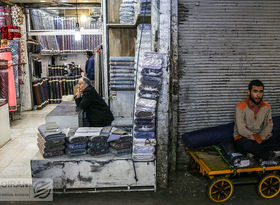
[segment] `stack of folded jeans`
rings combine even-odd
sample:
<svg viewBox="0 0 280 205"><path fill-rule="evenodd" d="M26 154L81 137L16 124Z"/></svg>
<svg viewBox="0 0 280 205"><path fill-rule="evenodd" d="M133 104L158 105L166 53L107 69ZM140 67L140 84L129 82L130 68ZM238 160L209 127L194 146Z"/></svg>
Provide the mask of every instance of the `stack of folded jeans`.
<svg viewBox="0 0 280 205"><path fill-rule="evenodd" d="M133 153L132 152L132 135L123 130L117 129L116 129L112 131L107 141L109 143L110 147L110 152L117 156L125 155Z"/></svg>
<svg viewBox="0 0 280 205"><path fill-rule="evenodd" d="M85 127L81 127L83 128L74 129L76 128L69 128L69 130L67 133L67 144L66 153L70 156L78 156L82 155L87 154L88 140L90 136L95 136L99 135L101 128Z"/></svg>
<svg viewBox="0 0 280 205"><path fill-rule="evenodd" d="M150 15L151 13L151 0L138 0L138 2L135 6L135 14L136 16L140 14Z"/></svg>
<svg viewBox="0 0 280 205"><path fill-rule="evenodd" d="M113 90L135 90L135 82L134 57L110 57L110 89Z"/></svg>
<svg viewBox="0 0 280 205"><path fill-rule="evenodd" d="M39 125L38 132L37 145L40 151L44 158L59 156L63 155L65 152L65 139L66 135L62 132L62 130L58 128L57 124L52 122L49 122L45 124L40 126Z"/></svg>
<svg viewBox="0 0 280 205"><path fill-rule="evenodd" d="M134 24L134 0L123 0L120 6L120 23L123 24Z"/></svg>
<svg viewBox="0 0 280 205"><path fill-rule="evenodd" d="M134 123L134 141L142 139L144 140L148 139L151 140L155 138L155 133L156 127L155 123L157 103L158 97L160 96L160 92L162 80L161 78L163 74L162 67L163 59L163 55L157 53L149 52L145 52L140 62L140 68L138 69L140 74L137 82L140 82L137 87L136 92L136 101ZM139 145L134 142L133 157L134 161L150 161L154 160L155 145Z"/></svg>
<svg viewBox="0 0 280 205"><path fill-rule="evenodd" d="M93 129L95 129L95 135L93 132L89 138L88 145L88 154L93 155L91 156L96 156L108 153L109 151L109 145L107 141L110 134L110 132L112 128L111 126L105 126L107 127L99 128L92 128L92 132L94 131Z"/></svg>

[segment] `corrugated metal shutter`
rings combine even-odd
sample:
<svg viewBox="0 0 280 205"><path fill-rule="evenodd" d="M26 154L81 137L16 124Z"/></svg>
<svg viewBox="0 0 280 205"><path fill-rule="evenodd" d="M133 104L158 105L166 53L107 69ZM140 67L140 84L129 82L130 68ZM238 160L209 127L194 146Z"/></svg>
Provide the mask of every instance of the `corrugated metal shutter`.
<svg viewBox="0 0 280 205"><path fill-rule="evenodd" d="M263 81L265 85L265 93L264 100L268 101L271 105L273 115L280 115L280 37L280 0L259 0L179 0L179 77L180 75L179 84L180 88L179 93L179 123L178 128L179 134L177 156L177 163L179 168L186 164L186 155L184 151L181 138L181 134L186 132L227 123L232 121L234 116L234 108L236 104L247 96L247 86L249 81L253 79L259 79Z"/></svg>

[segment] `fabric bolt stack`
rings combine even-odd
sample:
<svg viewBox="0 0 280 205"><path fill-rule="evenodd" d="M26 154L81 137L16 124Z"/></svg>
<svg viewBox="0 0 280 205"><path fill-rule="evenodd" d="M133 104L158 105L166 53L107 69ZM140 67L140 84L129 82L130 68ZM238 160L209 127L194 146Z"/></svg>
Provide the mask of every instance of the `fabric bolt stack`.
<svg viewBox="0 0 280 205"><path fill-rule="evenodd" d="M138 71L139 76L137 76L138 80L136 96L135 114L134 123L134 146L133 159L136 161L149 161L154 160L155 145L140 145L135 142L140 139L145 140L155 139L155 130L156 126L155 123L157 103L158 98L160 94L161 85L162 81L161 78L163 73L162 69L163 59L163 55L158 53L150 52L145 52L143 55L143 61L141 61Z"/></svg>
<svg viewBox="0 0 280 205"><path fill-rule="evenodd" d="M20 39L21 37L21 32L20 27L16 26L2 26L1 29L2 35L2 39L12 40L16 39Z"/></svg>
<svg viewBox="0 0 280 205"><path fill-rule="evenodd" d="M134 24L134 0L123 0L120 6L120 23L123 24Z"/></svg>
<svg viewBox="0 0 280 205"><path fill-rule="evenodd" d="M55 122L49 122L45 124L40 126L39 125L38 132L37 145L40 151L44 158L47 158L59 156L63 155L65 152L65 141L66 135L62 131L57 125Z"/></svg>
<svg viewBox="0 0 280 205"><path fill-rule="evenodd" d="M134 81L135 76L134 61L134 57L110 57L110 89L113 90L135 90L135 79Z"/></svg>
<svg viewBox="0 0 280 205"><path fill-rule="evenodd" d="M87 148L88 136L83 136L76 134L78 128L69 128L66 132L66 154L71 157L72 156L79 156L87 154Z"/></svg>
<svg viewBox="0 0 280 205"><path fill-rule="evenodd" d="M5 26L5 10L3 6L0 6L0 27Z"/></svg>
<svg viewBox="0 0 280 205"><path fill-rule="evenodd" d="M8 40L8 47L12 48L11 49L12 55L12 60L14 75L14 79L16 91L16 96L18 99L19 95L19 72L18 68L19 58L19 41L17 40Z"/></svg>
<svg viewBox="0 0 280 205"><path fill-rule="evenodd" d="M0 59L0 96L1 102L0 106L1 106L5 105L8 101L8 60Z"/></svg>
<svg viewBox="0 0 280 205"><path fill-rule="evenodd" d="M34 98L34 103L37 107L37 109L43 109L49 102L48 82L48 80L47 78L43 78L38 80L37 80L33 82L32 83Z"/></svg>
<svg viewBox="0 0 280 205"><path fill-rule="evenodd" d="M132 152L132 135L123 130L122 130L114 128L113 129L107 141L109 143L110 147L110 152L117 156L125 155L133 153Z"/></svg>
<svg viewBox="0 0 280 205"><path fill-rule="evenodd" d="M10 6L7 6L4 8L5 12L5 18L6 26L13 26L12 21L11 10Z"/></svg>
<svg viewBox="0 0 280 205"><path fill-rule="evenodd" d="M99 128L96 128L96 134L89 137L88 148L88 154L95 156L106 154L109 152L109 145L107 141L112 127L110 126L106 126L108 127L104 127L100 130Z"/></svg>
<svg viewBox="0 0 280 205"><path fill-rule="evenodd" d="M38 78L41 78L42 70L42 62L40 58L35 58L31 60L33 61L33 69L34 70L33 75Z"/></svg>
<svg viewBox="0 0 280 205"><path fill-rule="evenodd" d="M41 45L36 40L32 39L28 39L27 42L27 51L35 54L39 54L41 51Z"/></svg>
<svg viewBox="0 0 280 205"><path fill-rule="evenodd" d="M135 14L137 15L141 14L150 15L151 13L151 0L138 0L137 4L135 6Z"/></svg>
<svg viewBox="0 0 280 205"><path fill-rule="evenodd" d="M58 66L60 65L56 66L54 65L50 65L49 64L48 69L49 76L64 76L65 65L64 67L64 65Z"/></svg>
<svg viewBox="0 0 280 205"><path fill-rule="evenodd" d="M5 64L5 62L8 62L8 84L6 85L8 88L8 99L9 111L16 111L17 109L16 88L15 90L15 88L14 75L12 61L12 55L11 48L5 47L7 48L0 48L0 58L2 61L3 59L2 64Z"/></svg>

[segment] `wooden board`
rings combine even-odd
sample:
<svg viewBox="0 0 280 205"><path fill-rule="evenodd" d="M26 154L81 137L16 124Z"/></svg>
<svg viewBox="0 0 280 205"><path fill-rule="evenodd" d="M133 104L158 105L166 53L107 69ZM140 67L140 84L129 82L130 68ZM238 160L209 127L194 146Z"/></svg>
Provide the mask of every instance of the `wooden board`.
<svg viewBox="0 0 280 205"><path fill-rule="evenodd" d="M137 30L133 28L110 28L109 31L109 56L135 56L135 43L137 34Z"/></svg>
<svg viewBox="0 0 280 205"><path fill-rule="evenodd" d="M119 12L120 6L122 2L122 0L108 0L107 4L108 8L107 6L108 14L108 23L120 23L120 17Z"/></svg>

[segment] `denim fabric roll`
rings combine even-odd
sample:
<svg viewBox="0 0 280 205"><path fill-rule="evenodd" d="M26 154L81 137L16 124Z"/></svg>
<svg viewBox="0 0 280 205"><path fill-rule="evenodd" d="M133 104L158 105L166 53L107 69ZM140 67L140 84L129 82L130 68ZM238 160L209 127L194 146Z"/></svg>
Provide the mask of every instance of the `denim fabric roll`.
<svg viewBox="0 0 280 205"><path fill-rule="evenodd" d="M52 146L46 146L42 144L38 143L37 144L38 147L41 146L42 151L47 152L63 151L64 151L65 147L64 145Z"/></svg>
<svg viewBox="0 0 280 205"><path fill-rule="evenodd" d="M158 92L150 91L142 91L144 90L140 91L138 95L140 96L138 97L149 99L154 99L154 100L158 99L159 95L159 93Z"/></svg>
<svg viewBox="0 0 280 205"><path fill-rule="evenodd" d="M136 132L138 131L134 132L134 137L137 138L145 139L154 138L155 137L155 133L153 132Z"/></svg>
<svg viewBox="0 0 280 205"><path fill-rule="evenodd" d="M38 135L37 141L41 143L42 144L43 144L47 147L51 147L55 146L64 145L65 143L65 139L58 139L50 140L46 141L44 137L42 137L40 133L37 133L37 137Z"/></svg>
<svg viewBox="0 0 280 205"><path fill-rule="evenodd" d="M116 66L112 65L110 67L111 70L125 70L129 71L133 70L134 72L134 67L132 66L120 66L114 65Z"/></svg>
<svg viewBox="0 0 280 205"><path fill-rule="evenodd" d="M133 153L132 152L132 148L122 149L118 150L111 147L109 149L111 153L112 153L117 156L126 155Z"/></svg>
<svg viewBox="0 0 280 205"><path fill-rule="evenodd" d="M110 147L111 147L117 150L123 149L127 149L132 147L132 142L131 141L129 142L125 142L121 143L115 142L110 142Z"/></svg>
<svg viewBox="0 0 280 205"><path fill-rule="evenodd" d="M84 136L70 136L72 137L67 137L66 139L68 143L79 143L88 142L88 137Z"/></svg>
<svg viewBox="0 0 280 205"><path fill-rule="evenodd" d="M61 156L65 154L65 152L64 151L60 151L48 152L43 153L41 150L41 154L42 154L44 158L48 158Z"/></svg>
<svg viewBox="0 0 280 205"><path fill-rule="evenodd" d="M161 69L144 68L143 68L141 72L142 75L145 76L149 76L158 77L162 76L163 73Z"/></svg>
<svg viewBox="0 0 280 205"><path fill-rule="evenodd" d="M144 76L143 77L142 76L140 80L141 82L142 83L148 85L161 85L162 83L161 78L158 77Z"/></svg>
<svg viewBox="0 0 280 205"><path fill-rule="evenodd" d="M71 150L82 149L86 149L87 147L87 142L84 142L80 143L68 143L66 144L67 148L67 149Z"/></svg>

